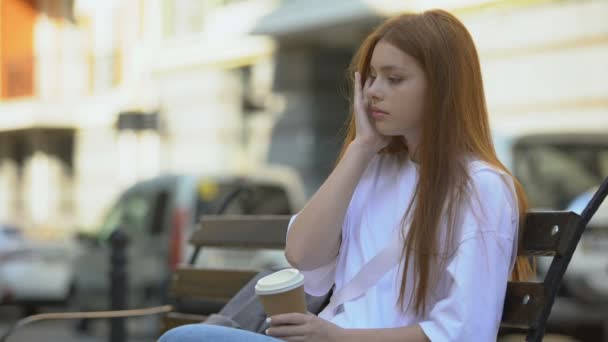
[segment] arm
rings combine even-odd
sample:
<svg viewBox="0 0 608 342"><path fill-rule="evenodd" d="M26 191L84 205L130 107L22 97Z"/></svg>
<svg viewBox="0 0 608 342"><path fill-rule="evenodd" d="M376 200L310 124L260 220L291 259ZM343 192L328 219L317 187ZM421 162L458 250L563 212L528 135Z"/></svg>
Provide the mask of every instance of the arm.
<svg viewBox="0 0 608 342"><path fill-rule="evenodd" d="M285 252L286 257L291 265L303 271L315 269L331 262L338 253L341 242L341 234L346 212L357 183L373 156L389 143L389 138L379 134L369 120L365 91L369 85L368 81L363 89L358 72L355 76L354 95L354 117L356 128L356 137L347 148L343 157L328 178L298 215L290 227L287 237Z"/></svg>
<svg viewBox="0 0 608 342"><path fill-rule="evenodd" d="M291 265L302 270L310 270L329 263L338 253L342 228L346 211L355 188L366 167L373 156L367 149L352 143L347 149L342 159L328 178L298 215L288 233L285 254Z"/></svg>

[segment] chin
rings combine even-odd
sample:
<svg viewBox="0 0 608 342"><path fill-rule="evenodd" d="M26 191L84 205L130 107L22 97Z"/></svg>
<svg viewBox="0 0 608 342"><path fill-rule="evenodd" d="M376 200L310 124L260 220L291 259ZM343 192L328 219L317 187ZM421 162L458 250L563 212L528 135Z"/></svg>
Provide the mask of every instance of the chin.
<svg viewBox="0 0 608 342"><path fill-rule="evenodd" d="M401 133L397 131L399 130L392 128L394 129L392 129L381 124L376 124L375 126L377 131L382 135L387 136L397 136L404 135Z"/></svg>

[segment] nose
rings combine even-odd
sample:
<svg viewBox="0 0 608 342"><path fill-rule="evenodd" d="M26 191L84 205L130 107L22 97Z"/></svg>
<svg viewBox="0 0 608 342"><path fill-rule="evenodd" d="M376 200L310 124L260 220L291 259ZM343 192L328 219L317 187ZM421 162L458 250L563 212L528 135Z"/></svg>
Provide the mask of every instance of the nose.
<svg viewBox="0 0 608 342"><path fill-rule="evenodd" d="M382 100L383 97L379 82L377 80L371 80L370 78L369 82L371 82L367 90L366 95L370 101L371 103L376 102Z"/></svg>

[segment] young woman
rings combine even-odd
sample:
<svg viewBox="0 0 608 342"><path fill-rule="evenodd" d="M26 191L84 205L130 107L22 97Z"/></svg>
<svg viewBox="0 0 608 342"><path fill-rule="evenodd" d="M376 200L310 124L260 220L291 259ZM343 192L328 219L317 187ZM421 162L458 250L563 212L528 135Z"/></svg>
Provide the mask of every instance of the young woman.
<svg viewBox="0 0 608 342"><path fill-rule="evenodd" d="M526 258L517 258L519 220L527 209L524 194L519 184L497 158L492 142L478 57L472 38L461 22L444 10L433 10L418 14L405 14L389 19L368 36L354 58L350 71L354 81L352 116L342 152L332 173L301 212L291 219L287 239L286 258L305 275L305 290L312 295L326 295L333 285L338 292L375 256L396 239L403 241L401 257L394 261L395 265L362 295L341 305L338 311L323 310L319 315L291 313L272 317L266 335L200 324L181 327L167 333L160 341L340 341L496 341L501 316L507 281L527 279L534 271Z"/></svg>

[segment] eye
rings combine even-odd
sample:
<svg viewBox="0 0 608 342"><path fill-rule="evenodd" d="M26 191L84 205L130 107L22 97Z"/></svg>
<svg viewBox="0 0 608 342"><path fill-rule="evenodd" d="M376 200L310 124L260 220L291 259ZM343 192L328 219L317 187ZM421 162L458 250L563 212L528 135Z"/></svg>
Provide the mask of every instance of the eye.
<svg viewBox="0 0 608 342"><path fill-rule="evenodd" d="M401 82L402 80L402 78L400 77L389 77L388 79L390 83L395 84L397 84Z"/></svg>

